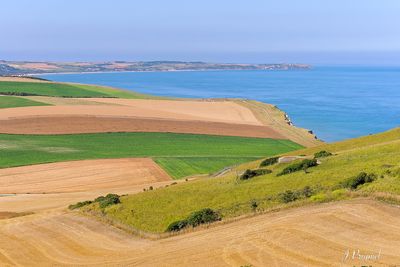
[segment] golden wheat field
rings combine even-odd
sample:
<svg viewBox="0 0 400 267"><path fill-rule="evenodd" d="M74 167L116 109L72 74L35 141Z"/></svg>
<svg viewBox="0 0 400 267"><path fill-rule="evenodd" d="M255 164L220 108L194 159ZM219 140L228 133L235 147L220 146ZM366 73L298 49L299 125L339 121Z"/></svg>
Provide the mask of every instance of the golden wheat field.
<svg viewBox="0 0 400 267"><path fill-rule="evenodd" d="M58 211L21 217L0 221L0 262L2 266L22 265L27 266L181 266L335 266L359 266L364 263L374 266L394 266L400 262L398 250L400 246L400 209L368 200L354 200L345 202L324 204L287 210L253 217L164 239L156 240L142 239L87 217L70 212ZM346 252L359 251L359 255L379 255L378 259L365 260L358 258L346 257Z"/></svg>

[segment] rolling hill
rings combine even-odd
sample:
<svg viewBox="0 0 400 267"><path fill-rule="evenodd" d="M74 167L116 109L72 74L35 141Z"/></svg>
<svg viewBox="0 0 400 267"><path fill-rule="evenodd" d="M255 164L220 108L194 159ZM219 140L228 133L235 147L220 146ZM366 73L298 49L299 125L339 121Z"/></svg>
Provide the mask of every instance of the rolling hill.
<svg viewBox="0 0 400 267"><path fill-rule="evenodd" d="M305 160L301 159L288 163L276 164L266 167L273 172L246 180L241 180L240 175L246 169L254 169L259 168L260 161L244 164L217 178L204 179L170 187L128 196L121 197L121 204L113 205L104 209L101 214L105 214L107 218L145 232L158 233L166 232L167 226L176 221L182 220L192 213L205 208L210 208L218 212L224 220L256 212L264 212L289 206L323 202L347 199L359 196L374 196L391 201L397 200L400 193L400 129L395 129L384 133L292 152L289 154L300 155L305 158L312 158L316 151L329 149L334 155L318 159L319 165L304 170L294 171L285 175L280 175L284 169ZM361 173L366 173L374 181L362 180ZM85 209L92 211L98 210L97 204L93 204Z"/></svg>

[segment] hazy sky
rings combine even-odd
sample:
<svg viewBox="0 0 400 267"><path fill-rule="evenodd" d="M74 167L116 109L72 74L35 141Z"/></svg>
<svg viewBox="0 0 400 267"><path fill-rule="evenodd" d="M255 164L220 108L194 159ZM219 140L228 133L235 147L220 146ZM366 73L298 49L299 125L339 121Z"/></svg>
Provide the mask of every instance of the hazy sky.
<svg viewBox="0 0 400 267"><path fill-rule="evenodd" d="M364 63L397 64L400 60L400 0L217 0L54 0L2 0L0 7L0 59L17 60L148 60L197 60L231 62L299 62L324 64L337 63Z"/></svg>

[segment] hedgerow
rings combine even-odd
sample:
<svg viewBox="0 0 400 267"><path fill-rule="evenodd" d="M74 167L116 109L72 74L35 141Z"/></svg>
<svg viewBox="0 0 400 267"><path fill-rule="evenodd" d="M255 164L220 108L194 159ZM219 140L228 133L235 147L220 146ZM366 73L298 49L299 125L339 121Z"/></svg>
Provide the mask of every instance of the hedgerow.
<svg viewBox="0 0 400 267"><path fill-rule="evenodd" d="M260 167L263 167L273 165L277 163L278 163L279 157L270 157L272 158L268 158L264 160L260 163Z"/></svg>
<svg viewBox="0 0 400 267"><path fill-rule="evenodd" d="M90 204L95 203L99 203L100 208L102 208L102 209L111 205L117 204L120 203L120 196L116 194L107 194L106 196L102 196L98 197L93 201L87 201L79 202L75 204L69 205L69 209L74 210L72 209L77 209Z"/></svg>
<svg viewBox="0 0 400 267"><path fill-rule="evenodd" d="M200 225L203 224L214 222L220 220L221 220L221 218L219 214L213 210L209 208L206 208L199 211L194 212L187 217L186 219L173 222L167 227L167 231L171 232L174 231L179 231L189 226L195 227Z"/></svg>
<svg viewBox="0 0 400 267"><path fill-rule="evenodd" d="M323 150L321 151L320 151L314 154L314 158L320 158L332 156L332 153L328 151L324 150Z"/></svg>
<svg viewBox="0 0 400 267"><path fill-rule="evenodd" d="M304 159L303 161L296 163L290 165L285 168L279 173L276 175L279 176L289 174L294 172L302 170L306 170L311 167L317 166L318 164L316 159Z"/></svg>
<svg viewBox="0 0 400 267"><path fill-rule="evenodd" d="M259 176L267 174L272 173L272 171L267 169L258 169L252 170L248 169L240 176L240 180L247 180L257 176Z"/></svg>
<svg viewBox="0 0 400 267"><path fill-rule="evenodd" d="M373 173L368 174L364 172L362 172L357 175L358 176L352 177L342 182L341 184L344 188L348 188L354 190L358 188L359 186L364 184L373 182L378 177Z"/></svg>

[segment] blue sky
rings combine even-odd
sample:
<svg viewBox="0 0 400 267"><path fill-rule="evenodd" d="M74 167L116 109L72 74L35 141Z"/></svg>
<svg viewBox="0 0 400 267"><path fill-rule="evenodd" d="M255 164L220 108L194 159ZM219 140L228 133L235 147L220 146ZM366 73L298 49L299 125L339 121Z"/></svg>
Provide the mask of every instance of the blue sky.
<svg viewBox="0 0 400 267"><path fill-rule="evenodd" d="M59 60L63 61L92 60L198 60L221 62L300 62L316 64L395 64L400 61L400 0L251 0L247 1L239 0L113 0L4 0L0 7L0 59L17 60Z"/></svg>

